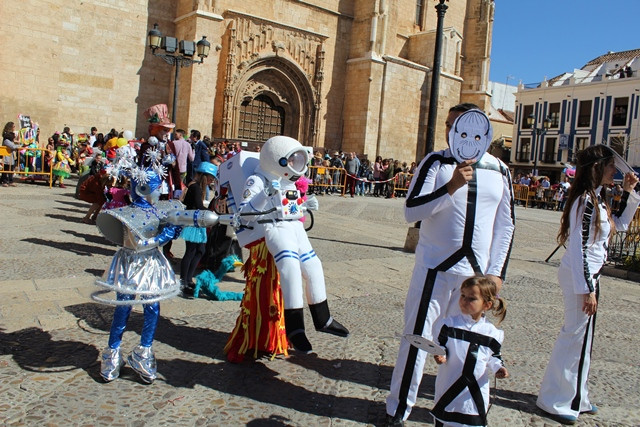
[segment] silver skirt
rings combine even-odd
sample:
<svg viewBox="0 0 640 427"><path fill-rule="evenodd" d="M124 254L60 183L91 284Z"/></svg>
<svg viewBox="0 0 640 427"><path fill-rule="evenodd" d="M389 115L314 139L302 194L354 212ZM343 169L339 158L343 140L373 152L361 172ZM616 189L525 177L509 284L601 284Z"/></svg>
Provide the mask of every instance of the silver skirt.
<svg viewBox="0 0 640 427"><path fill-rule="evenodd" d="M180 283L177 279L170 263L158 248L138 252L127 248L120 248L115 254L111 264L101 280L96 280L96 285L104 289L93 293L91 297L98 302L114 305L146 304L176 296L180 291ZM102 296L109 292L141 296L141 300L118 300L116 295L111 298L106 298Z"/></svg>

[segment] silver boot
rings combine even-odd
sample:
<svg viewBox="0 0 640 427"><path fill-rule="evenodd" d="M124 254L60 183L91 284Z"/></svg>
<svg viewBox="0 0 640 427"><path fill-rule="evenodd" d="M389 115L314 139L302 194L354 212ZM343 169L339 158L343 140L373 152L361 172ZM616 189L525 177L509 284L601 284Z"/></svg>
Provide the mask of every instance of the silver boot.
<svg viewBox="0 0 640 427"><path fill-rule="evenodd" d="M121 355L120 348L112 349L108 347L103 350L101 357L101 367L100 374L104 381L109 382L119 377L120 370L123 365L124 366L125 362Z"/></svg>
<svg viewBox="0 0 640 427"><path fill-rule="evenodd" d="M128 362L131 367L141 378L145 383L151 384L156 379L157 369L155 356L151 347L144 347L138 344L133 350L128 358Z"/></svg>

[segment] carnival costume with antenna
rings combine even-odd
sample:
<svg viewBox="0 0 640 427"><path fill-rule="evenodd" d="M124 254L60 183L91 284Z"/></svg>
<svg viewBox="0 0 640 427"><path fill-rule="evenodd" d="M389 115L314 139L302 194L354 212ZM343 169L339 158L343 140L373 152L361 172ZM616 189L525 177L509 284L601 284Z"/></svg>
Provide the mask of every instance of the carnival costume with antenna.
<svg viewBox="0 0 640 427"><path fill-rule="evenodd" d="M169 262L158 248L180 235L181 225L192 225L204 227L217 223L218 219L214 212L186 211L180 201L158 201L159 191L165 172L161 164L160 154L152 149L146 153L153 166L146 169L138 168L132 158L126 157L119 159L109 172L114 177L124 174L131 179L131 206L107 210L98 216L97 225L101 233L112 242L120 246L102 280L95 283L103 289L93 293L92 297L95 301L116 306L110 332L108 347L102 352L101 375L106 382L118 378L120 369L125 364L119 348L133 304L142 304L144 308L144 320L140 344L134 348L128 359L129 364L145 382L150 383L156 378L156 363L152 345L159 316L159 301L177 295L180 291L180 285Z"/></svg>
<svg viewBox="0 0 640 427"><path fill-rule="evenodd" d="M245 181L244 190L234 192L233 197L239 199L238 193L243 194L238 209L241 224L237 230L238 241L245 247L263 238L269 253L273 256L279 277L284 303L284 318L287 338L296 349L303 352L310 352L312 348L305 334L303 311L303 285L316 330L344 337L348 336L348 330L330 316L322 266L310 243L300 218L304 217L304 209L317 209L317 201L314 196L304 202L294 182L306 173L309 157L308 150L295 139L284 136L276 136L266 141L260 152L259 165ZM233 334L224 350L229 350L233 345ZM220 170L226 169L223 163ZM235 198L232 202L235 210Z"/></svg>
<svg viewBox="0 0 640 427"><path fill-rule="evenodd" d="M475 274L492 275L504 278L514 229L513 202L510 173L505 164L486 152L491 142L492 130L488 117L481 110L473 109L458 115L449 134L450 149L429 153L420 164L410 186L405 208L405 217L408 222L421 221L419 241L415 253L416 261L405 305L405 317L404 334L420 335L430 340L439 332L443 319L460 313L458 302L461 282ZM397 422L407 419L416 400L427 353L413 346L403 338L400 346L387 401L387 414ZM450 196L447 186L458 164L470 159L478 159L473 165L473 178Z"/></svg>

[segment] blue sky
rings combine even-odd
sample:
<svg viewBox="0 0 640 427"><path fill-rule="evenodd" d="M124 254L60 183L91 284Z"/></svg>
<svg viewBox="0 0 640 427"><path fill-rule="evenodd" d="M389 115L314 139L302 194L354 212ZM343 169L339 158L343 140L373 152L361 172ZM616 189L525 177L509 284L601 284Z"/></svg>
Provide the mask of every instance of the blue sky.
<svg viewBox="0 0 640 427"><path fill-rule="evenodd" d="M495 15L491 56L490 80L495 82L516 85L521 81L526 84L539 82L576 68L580 68L590 60L610 51L616 52L640 48L640 0L597 1L593 0L495 0Z"/></svg>

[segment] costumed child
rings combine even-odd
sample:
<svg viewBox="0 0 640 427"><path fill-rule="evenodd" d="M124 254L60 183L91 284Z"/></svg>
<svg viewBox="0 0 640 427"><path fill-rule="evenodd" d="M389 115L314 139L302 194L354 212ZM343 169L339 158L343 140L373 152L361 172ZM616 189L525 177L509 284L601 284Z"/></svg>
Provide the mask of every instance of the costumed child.
<svg viewBox="0 0 640 427"><path fill-rule="evenodd" d="M101 209L113 209L121 207L128 206L131 202L130 198L129 181L124 175L117 178L114 178L111 185L105 191L106 202Z"/></svg>
<svg viewBox="0 0 640 427"><path fill-rule="evenodd" d="M497 285L489 278L482 276L476 276L465 280L461 285L459 303L461 314L444 319L438 338L438 343L446 349L446 355L434 355L435 361L440 365L436 379L434 400L436 405L430 412L435 416L435 426L487 426L486 418L489 405L489 371L495 374L496 378L505 378L509 376L500 355L501 344L504 338L504 332L498 329L486 319L485 312L491 311L501 323L506 314L505 300L497 296Z"/></svg>
<svg viewBox="0 0 640 427"><path fill-rule="evenodd" d="M186 247L184 255L182 259L180 268L183 294L188 295L193 295L196 288L193 278L197 267L205 251L207 240L207 230L204 228L192 227L186 227L182 230L181 237L186 241ZM188 185L183 202L187 209L195 209L202 210L206 209L204 203L207 187L214 181L217 174L217 167L209 162L202 162L196 170L196 174Z"/></svg>
<svg viewBox="0 0 640 427"><path fill-rule="evenodd" d="M132 205L106 210L98 216L97 227L107 239L120 246L102 280L97 280L95 284L104 289L93 293L92 297L95 301L116 306L110 332L108 345L102 353L100 374L105 381L111 381L118 377L121 368L125 363L120 348L121 342L133 304L142 304L144 311L144 323L142 328L140 344L136 345L126 361L145 383L153 383L157 374L156 361L152 346L159 317L159 301L180 294L180 285L169 262L159 248L180 235L182 225L188 224L204 227L216 224L219 218L213 212L185 211L182 203L176 200L159 201L159 191L165 171L161 164L161 154L150 149L146 154L151 160L152 168L138 168L131 158L125 157L117 162L110 171L113 177L124 173L130 178ZM103 295L115 293L115 299Z"/></svg>
<svg viewBox="0 0 640 427"><path fill-rule="evenodd" d="M82 222L89 224L96 224L96 219L102 207L106 203L105 188L109 181L109 177L104 170L100 170L78 185L78 198L86 202L91 203L91 205L86 214L82 219Z"/></svg>
<svg viewBox="0 0 640 427"><path fill-rule="evenodd" d="M55 162L52 169L52 173L54 177L52 185L58 179L60 188L66 188L63 182L65 178L69 177L71 173L71 165L74 165L75 163L68 154L67 149L70 144L63 139L60 139L57 148L56 146Z"/></svg>

